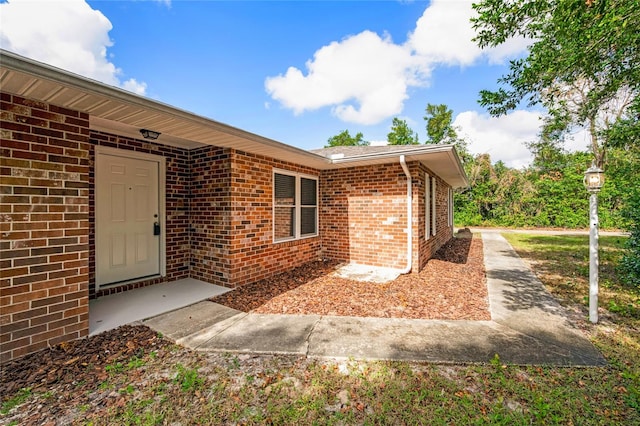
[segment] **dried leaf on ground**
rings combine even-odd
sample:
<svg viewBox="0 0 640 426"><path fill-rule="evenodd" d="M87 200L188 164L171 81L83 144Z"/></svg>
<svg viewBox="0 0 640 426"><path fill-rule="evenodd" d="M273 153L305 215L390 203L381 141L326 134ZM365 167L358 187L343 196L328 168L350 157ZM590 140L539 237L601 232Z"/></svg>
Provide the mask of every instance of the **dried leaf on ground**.
<svg viewBox="0 0 640 426"><path fill-rule="evenodd" d="M311 262L288 272L244 286L212 299L215 302L246 312L270 314L323 315L393 318L456 320L490 320L482 246L482 241L466 233L464 237L454 238L441 248L420 273L410 273L384 284L356 281L339 277L335 272L338 266L337 262L327 261Z"/></svg>

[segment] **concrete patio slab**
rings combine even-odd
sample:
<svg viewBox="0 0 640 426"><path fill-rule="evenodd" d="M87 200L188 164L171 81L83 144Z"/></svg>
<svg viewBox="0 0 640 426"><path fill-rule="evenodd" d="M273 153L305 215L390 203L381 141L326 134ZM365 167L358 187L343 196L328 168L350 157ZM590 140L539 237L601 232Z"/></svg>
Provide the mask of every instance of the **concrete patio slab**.
<svg viewBox="0 0 640 426"><path fill-rule="evenodd" d="M167 283L163 283L98 298L89 302L89 336L116 328L121 325L127 324L156 316L166 312L172 311L227 292L230 289L190 278Z"/></svg>
<svg viewBox="0 0 640 426"><path fill-rule="evenodd" d="M239 314L246 315L240 311L207 301L202 301L189 306L189 307L165 313L147 320L145 324L154 329L161 329L166 336L171 339L177 341L193 334L202 334L205 329L216 326L225 320L234 317Z"/></svg>
<svg viewBox="0 0 640 426"><path fill-rule="evenodd" d="M349 263L337 269L334 274L342 278L359 281L370 282L379 284L383 284L396 279L401 273L398 269L378 267Z"/></svg>
<svg viewBox="0 0 640 426"><path fill-rule="evenodd" d="M497 354L502 362L525 365L598 366L606 365L606 361L593 345L567 319L566 312L549 293L502 236L494 232L484 232L483 236L485 263L492 321L443 321L298 315L262 315L238 312L207 301L146 321L147 325L169 336L175 336L176 342L197 350L246 353L288 354L322 358L352 358L359 359L419 361L445 363L475 363L490 362ZM198 324L204 325L198 331Z"/></svg>
<svg viewBox="0 0 640 426"><path fill-rule="evenodd" d="M320 317L316 316L286 315L268 315L248 314L239 321L233 323L210 339L194 348L200 350L213 350L218 351L262 353L275 354L285 354L306 355L308 350L308 341L311 334Z"/></svg>

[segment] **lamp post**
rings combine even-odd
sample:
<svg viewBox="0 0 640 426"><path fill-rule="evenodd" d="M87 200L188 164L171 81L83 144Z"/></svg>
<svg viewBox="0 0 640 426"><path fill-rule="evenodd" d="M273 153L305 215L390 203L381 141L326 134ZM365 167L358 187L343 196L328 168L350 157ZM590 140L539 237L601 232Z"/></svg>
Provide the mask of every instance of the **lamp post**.
<svg viewBox="0 0 640 426"><path fill-rule="evenodd" d="M590 261L589 268L589 320L594 324L598 322L598 270L599 266L598 253L598 213L597 194L603 186L604 180L604 174L603 170L597 167L594 162L585 173L584 180L584 184L590 195L589 209L590 215L589 254Z"/></svg>

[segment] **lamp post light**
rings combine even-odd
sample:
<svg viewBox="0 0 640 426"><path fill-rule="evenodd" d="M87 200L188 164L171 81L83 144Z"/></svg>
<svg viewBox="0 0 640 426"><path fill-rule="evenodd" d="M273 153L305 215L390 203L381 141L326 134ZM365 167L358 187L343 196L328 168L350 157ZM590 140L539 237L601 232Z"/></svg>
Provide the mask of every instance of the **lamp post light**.
<svg viewBox="0 0 640 426"><path fill-rule="evenodd" d="M599 266L598 253L598 211L597 194L603 186L604 180L604 174L603 170L597 167L594 162L585 173L584 180L584 184L590 195L589 209L590 215L589 254L590 261L589 268L589 280L590 284L589 291L589 320L594 324L598 322L598 270Z"/></svg>

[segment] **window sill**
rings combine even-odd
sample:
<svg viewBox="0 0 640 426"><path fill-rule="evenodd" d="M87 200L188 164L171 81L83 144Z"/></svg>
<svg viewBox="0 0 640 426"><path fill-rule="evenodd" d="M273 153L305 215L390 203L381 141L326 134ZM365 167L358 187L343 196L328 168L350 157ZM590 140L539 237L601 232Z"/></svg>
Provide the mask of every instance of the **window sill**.
<svg viewBox="0 0 640 426"><path fill-rule="evenodd" d="M294 242L308 239L313 238L319 237L319 234L310 234L312 235L308 235L302 236L298 238L293 238L295 237L280 239L274 239L272 244L276 244L290 242Z"/></svg>

